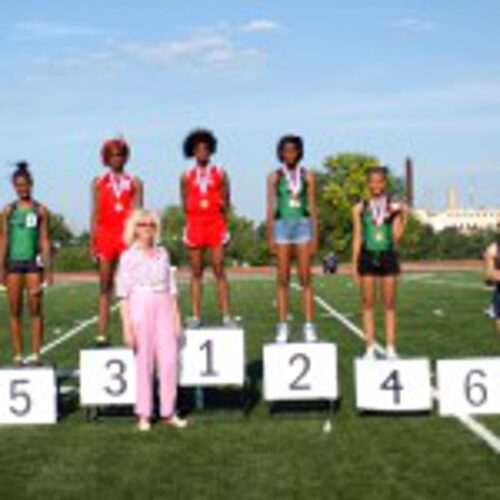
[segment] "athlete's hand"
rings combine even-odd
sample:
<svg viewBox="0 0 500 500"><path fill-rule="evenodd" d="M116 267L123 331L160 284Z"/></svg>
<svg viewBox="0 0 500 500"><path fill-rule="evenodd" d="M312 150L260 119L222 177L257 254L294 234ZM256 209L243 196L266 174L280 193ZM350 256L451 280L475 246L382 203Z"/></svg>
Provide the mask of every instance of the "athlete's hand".
<svg viewBox="0 0 500 500"><path fill-rule="evenodd" d="M44 282L46 285L46 286L50 287L54 285L54 277L53 272L49 271L45 276Z"/></svg>
<svg viewBox="0 0 500 500"><path fill-rule="evenodd" d="M124 337L124 344L129 348L135 351L136 347L135 337L131 328L129 327L125 327L124 332L123 339Z"/></svg>
<svg viewBox="0 0 500 500"><path fill-rule="evenodd" d="M311 256L313 256L317 253L318 249L318 243L316 239L313 239L309 244L309 251Z"/></svg>
<svg viewBox="0 0 500 500"><path fill-rule="evenodd" d="M361 278L356 266L353 266L352 275L353 280L354 284L358 287L360 287L361 283Z"/></svg>
<svg viewBox="0 0 500 500"><path fill-rule="evenodd" d="M272 255L276 255L277 251L277 246L274 240L275 239L269 238L268 241L268 246L269 250Z"/></svg>
<svg viewBox="0 0 500 500"><path fill-rule="evenodd" d="M0 268L0 285L2 286L6 286L7 276L7 275L4 268Z"/></svg>

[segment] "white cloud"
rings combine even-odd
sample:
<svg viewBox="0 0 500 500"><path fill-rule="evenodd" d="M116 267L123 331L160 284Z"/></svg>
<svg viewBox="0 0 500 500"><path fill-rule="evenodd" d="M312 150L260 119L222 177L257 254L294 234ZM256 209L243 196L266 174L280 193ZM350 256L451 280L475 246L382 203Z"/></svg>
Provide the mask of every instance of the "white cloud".
<svg viewBox="0 0 500 500"><path fill-rule="evenodd" d="M271 32L278 31L282 29L282 25L274 21L267 19L256 19L243 24L239 28L239 30L244 33L254 34Z"/></svg>
<svg viewBox="0 0 500 500"><path fill-rule="evenodd" d="M80 36L90 36L100 33L100 31L96 29L84 26L70 25L51 23L43 21L29 21L15 24L13 27L15 32L19 35L29 38L60 38Z"/></svg>
<svg viewBox="0 0 500 500"><path fill-rule="evenodd" d="M439 26L436 22L430 20L422 19L414 17L408 17L400 19L393 24L393 27L401 31L409 33L427 33L434 32L438 30Z"/></svg>

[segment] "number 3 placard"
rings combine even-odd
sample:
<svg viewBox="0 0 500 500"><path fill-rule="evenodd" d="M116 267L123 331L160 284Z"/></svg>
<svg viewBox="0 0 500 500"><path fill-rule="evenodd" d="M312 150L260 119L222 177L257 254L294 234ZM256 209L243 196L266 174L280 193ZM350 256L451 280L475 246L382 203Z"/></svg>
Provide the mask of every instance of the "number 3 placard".
<svg viewBox="0 0 500 500"><path fill-rule="evenodd" d="M184 387L191 387L196 386L200 387L221 386L243 386L245 379L245 364L244 331L240 329L210 328L186 330L184 346L181 352L180 371L180 385Z"/></svg>
<svg viewBox="0 0 500 500"><path fill-rule="evenodd" d="M337 353L336 346L331 343L293 343L284 345L278 344L269 344L264 347L264 396L266 401L306 401L325 400L332 401L338 398L337 365Z"/></svg>
<svg viewBox="0 0 500 500"><path fill-rule="evenodd" d="M500 414L500 358L479 358L477 359L447 360L440 360L437 364L437 369L439 393L439 412L442 416L457 414Z"/></svg>
<svg viewBox="0 0 500 500"><path fill-rule="evenodd" d="M56 400L57 396L55 372L52 368L41 367L39 368L0 369L0 424L53 424L57 422Z"/></svg>
<svg viewBox="0 0 500 500"><path fill-rule="evenodd" d="M136 379L135 360L132 350L124 348L112 348L110 349L88 349L80 351L80 401L83 406L93 406L132 405L136 403Z"/></svg>

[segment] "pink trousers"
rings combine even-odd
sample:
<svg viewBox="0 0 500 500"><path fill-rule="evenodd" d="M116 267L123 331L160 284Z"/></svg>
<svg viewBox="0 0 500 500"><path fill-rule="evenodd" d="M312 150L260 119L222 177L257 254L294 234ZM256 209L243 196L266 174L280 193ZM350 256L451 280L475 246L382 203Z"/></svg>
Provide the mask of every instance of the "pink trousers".
<svg viewBox="0 0 500 500"><path fill-rule="evenodd" d="M150 418L153 410L153 377L156 366L159 380L160 402L160 413L163 418L169 417L174 413L177 393L177 364L178 354L177 327L174 321L173 304L171 296L165 293L157 293L150 291L138 291L131 295L129 303L129 311L135 338L136 348L137 396L135 412L139 416Z"/></svg>

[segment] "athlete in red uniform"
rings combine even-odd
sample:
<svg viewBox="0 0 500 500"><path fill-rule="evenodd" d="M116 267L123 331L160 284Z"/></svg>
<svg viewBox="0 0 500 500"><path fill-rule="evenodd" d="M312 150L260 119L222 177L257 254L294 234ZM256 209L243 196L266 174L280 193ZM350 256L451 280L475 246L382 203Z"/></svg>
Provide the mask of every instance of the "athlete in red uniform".
<svg viewBox="0 0 500 500"><path fill-rule="evenodd" d="M97 261L99 268L100 286L99 309L99 332L95 342L99 345L106 345L108 341L108 327L110 302L116 268L121 254L126 248L123 236L126 221L134 208L142 206L143 188L141 181L124 171L130 152L128 144L122 139L113 139L108 141L102 146L101 154L103 163L110 171L94 180L92 186L91 247L92 258Z"/></svg>
<svg viewBox="0 0 500 500"><path fill-rule="evenodd" d="M230 206L230 194L228 177L222 169L210 163L211 156L217 151L217 141L212 132L205 130L195 130L186 139L184 145L184 151L186 158L195 158L196 164L185 172L181 180L181 195L186 216L186 224L184 234L184 241L189 250L192 271L191 290L192 317L188 322L189 327L193 328L201 326L201 300L203 269L203 258L205 249L210 249L212 266L218 289L220 306L224 325L232 328L235 324L230 315L228 284L224 268L224 246L229 242L229 235L227 227L227 216Z"/></svg>

